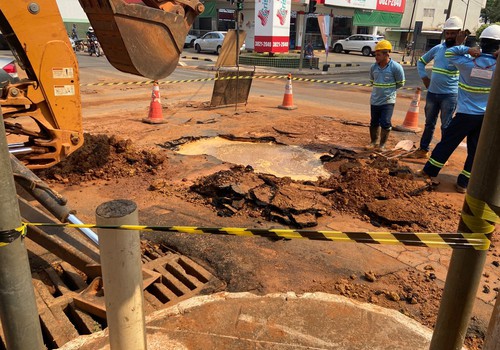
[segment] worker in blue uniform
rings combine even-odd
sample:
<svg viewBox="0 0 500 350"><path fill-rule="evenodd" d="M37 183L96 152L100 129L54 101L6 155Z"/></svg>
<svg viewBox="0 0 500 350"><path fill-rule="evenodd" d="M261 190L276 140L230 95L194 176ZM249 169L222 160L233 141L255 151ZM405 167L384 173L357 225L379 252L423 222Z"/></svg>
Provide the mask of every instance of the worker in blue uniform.
<svg viewBox="0 0 500 350"><path fill-rule="evenodd" d="M436 146L422 171L423 175L436 177L451 155L463 140L467 137L467 157L463 169L457 178L456 190L461 193L465 193L467 188L484 116L496 66L497 58L500 51L500 25L490 25L480 34L480 47L471 48L462 45L449 48L444 55L460 70L458 89L457 113L445 130L442 140ZM462 31L456 39L461 40L465 35Z"/></svg>
<svg viewBox="0 0 500 350"><path fill-rule="evenodd" d="M459 71L445 55L447 49L461 43L456 43L456 38L463 26L463 21L458 17L454 16L447 19L443 27L445 40L442 44L435 46L422 56L417 63L418 72L427 90L425 109L425 127L420 142L420 147L409 157L418 159L423 158L428 158L430 147L439 114L441 121L441 136L449 124L455 112L457 102ZM434 62L430 79L425 69L425 66L434 60Z"/></svg>

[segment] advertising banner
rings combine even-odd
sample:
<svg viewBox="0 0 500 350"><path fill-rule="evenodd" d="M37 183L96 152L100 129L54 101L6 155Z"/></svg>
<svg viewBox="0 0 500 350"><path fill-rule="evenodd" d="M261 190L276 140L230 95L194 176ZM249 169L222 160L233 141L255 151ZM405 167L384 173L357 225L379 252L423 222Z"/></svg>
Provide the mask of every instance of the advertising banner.
<svg viewBox="0 0 500 350"><path fill-rule="evenodd" d="M404 13L405 7L405 0L377 0L376 10L379 11L389 12Z"/></svg>
<svg viewBox="0 0 500 350"><path fill-rule="evenodd" d="M356 8L367 9L371 10L376 9L377 5L377 1L383 1L381 0L325 0L325 5L338 6L343 7Z"/></svg>
<svg viewBox="0 0 500 350"><path fill-rule="evenodd" d="M326 52L326 54L328 54L329 48L330 26L330 19L331 19L329 15L318 15L317 19L324 45Z"/></svg>
<svg viewBox="0 0 500 350"><path fill-rule="evenodd" d="M257 52L269 52L276 53L289 51L289 36L290 26L291 0L256 0L255 7L255 26L254 49Z"/></svg>

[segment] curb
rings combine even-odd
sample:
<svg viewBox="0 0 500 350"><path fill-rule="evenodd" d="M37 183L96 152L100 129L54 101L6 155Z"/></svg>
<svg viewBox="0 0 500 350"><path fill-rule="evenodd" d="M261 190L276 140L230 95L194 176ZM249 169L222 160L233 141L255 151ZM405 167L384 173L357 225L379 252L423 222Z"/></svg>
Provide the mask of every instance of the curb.
<svg viewBox="0 0 500 350"><path fill-rule="evenodd" d="M181 56L180 58L184 59L188 59L204 61L209 62L216 62L212 59L208 58L202 58L195 56Z"/></svg>

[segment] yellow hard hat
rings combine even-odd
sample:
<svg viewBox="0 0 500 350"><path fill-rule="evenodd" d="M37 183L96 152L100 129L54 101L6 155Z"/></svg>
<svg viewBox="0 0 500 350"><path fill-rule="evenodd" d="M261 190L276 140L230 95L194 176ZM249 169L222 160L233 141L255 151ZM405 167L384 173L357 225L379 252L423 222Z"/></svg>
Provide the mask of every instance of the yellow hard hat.
<svg viewBox="0 0 500 350"><path fill-rule="evenodd" d="M375 46L375 51L384 50L392 51L392 47L391 43L387 40L380 40Z"/></svg>

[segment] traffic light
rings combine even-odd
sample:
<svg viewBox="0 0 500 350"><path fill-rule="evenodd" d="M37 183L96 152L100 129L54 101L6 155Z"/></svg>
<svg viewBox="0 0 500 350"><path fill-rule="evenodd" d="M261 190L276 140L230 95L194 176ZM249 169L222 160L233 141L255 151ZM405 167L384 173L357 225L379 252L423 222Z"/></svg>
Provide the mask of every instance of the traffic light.
<svg viewBox="0 0 500 350"><path fill-rule="evenodd" d="M314 13L316 12L316 8L317 0L309 0L309 9L308 13Z"/></svg>
<svg viewBox="0 0 500 350"><path fill-rule="evenodd" d="M242 9L243 11L243 4L244 0L237 0L237 10L241 11Z"/></svg>

